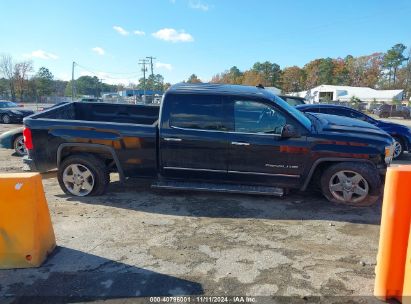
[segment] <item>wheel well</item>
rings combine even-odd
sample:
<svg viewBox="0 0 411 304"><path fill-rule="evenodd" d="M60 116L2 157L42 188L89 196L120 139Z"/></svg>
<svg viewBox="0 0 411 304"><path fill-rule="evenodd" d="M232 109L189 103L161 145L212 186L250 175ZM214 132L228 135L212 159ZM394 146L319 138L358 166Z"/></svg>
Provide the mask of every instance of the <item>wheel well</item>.
<svg viewBox="0 0 411 304"><path fill-rule="evenodd" d="M97 149L91 151L88 149L85 151L79 147L65 147L61 150L60 159L60 163L65 159L70 156L77 155L92 155L103 161L105 164L109 169L110 170L117 171L117 168L115 163L111 154Z"/></svg>
<svg viewBox="0 0 411 304"><path fill-rule="evenodd" d="M335 164L339 163L339 161L324 161L317 165L312 175L311 175L309 183L307 188L314 189L315 189L319 188L320 184L321 175L326 169Z"/></svg>
<svg viewBox="0 0 411 304"><path fill-rule="evenodd" d="M18 133L14 135L13 134L12 141L13 146L14 144L14 142L16 138L23 135L23 133Z"/></svg>
<svg viewBox="0 0 411 304"><path fill-rule="evenodd" d="M397 135L392 136L393 138L398 139L400 140L402 145L403 145L403 149L404 151L408 151L409 149L409 144L407 140L402 136L397 134Z"/></svg>

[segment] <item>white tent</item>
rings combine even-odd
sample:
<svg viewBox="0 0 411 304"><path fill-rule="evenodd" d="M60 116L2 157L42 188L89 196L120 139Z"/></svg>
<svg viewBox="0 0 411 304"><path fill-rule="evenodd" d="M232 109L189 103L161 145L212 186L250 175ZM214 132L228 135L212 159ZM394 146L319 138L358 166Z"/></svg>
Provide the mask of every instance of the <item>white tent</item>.
<svg viewBox="0 0 411 304"><path fill-rule="evenodd" d="M371 102L375 101L380 102L390 102L394 100L402 100L403 96L403 90L378 90L366 87L339 86L333 85L321 85L310 90L299 92L293 93L293 95L303 97L307 99L311 103L316 103L322 100L338 101L345 102L349 102L353 98L357 98L365 102Z"/></svg>

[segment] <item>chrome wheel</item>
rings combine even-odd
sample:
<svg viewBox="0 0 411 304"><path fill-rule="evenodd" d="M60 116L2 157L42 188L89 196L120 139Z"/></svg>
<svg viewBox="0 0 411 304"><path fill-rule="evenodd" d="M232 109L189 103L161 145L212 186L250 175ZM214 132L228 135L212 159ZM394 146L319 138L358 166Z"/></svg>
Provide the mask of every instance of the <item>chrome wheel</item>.
<svg viewBox="0 0 411 304"><path fill-rule="evenodd" d="M395 140L394 144L394 148L393 157L394 159L400 156L402 152L402 146L401 142L400 142L397 140Z"/></svg>
<svg viewBox="0 0 411 304"><path fill-rule="evenodd" d="M72 194L78 196L85 196L91 193L94 187L95 181L93 173L86 166L79 164L71 164L64 169L63 176L63 182L68 191Z"/></svg>
<svg viewBox="0 0 411 304"><path fill-rule="evenodd" d="M6 114L2 117L2 122L5 124L9 124L11 121L10 117Z"/></svg>
<svg viewBox="0 0 411 304"><path fill-rule="evenodd" d="M367 197L369 191L369 187L368 183L363 176L356 172L344 170L336 173L332 176L329 182L329 189L334 198L340 201L353 204L360 202Z"/></svg>
<svg viewBox="0 0 411 304"><path fill-rule="evenodd" d="M27 153L26 147L25 147L24 143L24 139L22 135L19 135L14 141L14 149L16 153L20 156L26 155Z"/></svg>

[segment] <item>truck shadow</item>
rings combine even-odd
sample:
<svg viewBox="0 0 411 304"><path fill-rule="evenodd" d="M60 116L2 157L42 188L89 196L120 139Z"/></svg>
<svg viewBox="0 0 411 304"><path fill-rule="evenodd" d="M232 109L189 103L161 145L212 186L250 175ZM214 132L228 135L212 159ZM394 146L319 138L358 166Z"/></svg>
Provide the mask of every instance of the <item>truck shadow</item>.
<svg viewBox="0 0 411 304"><path fill-rule="evenodd" d="M204 192L155 190L150 188L150 184L146 181L132 179L123 184L112 181L106 194L99 197L72 197L64 195L57 195L65 198L69 201L108 206L133 210L137 211L170 215L178 216L224 218L249 218L279 220L313 220L336 221L368 224L379 225L381 217L381 202L371 207L356 207L333 204L327 201L320 193L313 191L291 193L282 198L269 196Z"/></svg>
<svg viewBox="0 0 411 304"><path fill-rule="evenodd" d="M27 303L63 303L86 302L99 300L133 298L133 302L141 297L162 296L202 295L204 292L201 284L129 265L87 253L64 247L58 247L45 263L39 268L4 270L0 270L0 278L3 278L0 290L0 302ZM148 302L147 298L144 302Z"/></svg>

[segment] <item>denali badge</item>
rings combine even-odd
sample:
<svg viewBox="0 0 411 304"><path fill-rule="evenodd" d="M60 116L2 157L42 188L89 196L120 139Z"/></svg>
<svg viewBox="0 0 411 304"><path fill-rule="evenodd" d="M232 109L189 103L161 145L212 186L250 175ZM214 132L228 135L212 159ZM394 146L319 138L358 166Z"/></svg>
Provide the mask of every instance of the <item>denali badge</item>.
<svg viewBox="0 0 411 304"><path fill-rule="evenodd" d="M300 166L294 165L286 165L270 164L265 164L266 167L278 168L293 169L298 169L299 167Z"/></svg>

